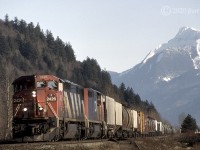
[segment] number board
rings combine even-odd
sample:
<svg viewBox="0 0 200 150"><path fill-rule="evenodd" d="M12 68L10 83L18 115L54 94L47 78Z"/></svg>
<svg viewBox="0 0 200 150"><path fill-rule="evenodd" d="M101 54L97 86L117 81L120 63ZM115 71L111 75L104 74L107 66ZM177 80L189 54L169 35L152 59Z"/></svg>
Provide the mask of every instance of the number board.
<svg viewBox="0 0 200 150"><path fill-rule="evenodd" d="M56 96L50 94L48 95L46 100L48 101L46 102L53 102L57 100Z"/></svg>

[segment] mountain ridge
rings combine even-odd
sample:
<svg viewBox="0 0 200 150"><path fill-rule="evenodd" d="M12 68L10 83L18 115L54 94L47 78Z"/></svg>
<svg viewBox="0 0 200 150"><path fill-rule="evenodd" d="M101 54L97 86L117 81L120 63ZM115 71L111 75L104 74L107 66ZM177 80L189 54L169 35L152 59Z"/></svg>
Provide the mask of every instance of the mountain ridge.
<svg viewBox="0 0 200 150"><path fill-rule="evenodd" d="M168 42L161 45L157 48L149 52L145 58L138 64L131 68L121 73L116 74L110 74L114 84L118 85L122 82L131 87L138 93L139 93L142 99L146 99L154 102L157 108L161 108L159 110L163 116L165 118L175 124L177 124L178 116L183 111L187 113L191 113L198 117L198 115L192 111L191 107L188 106L192 106L197 109L194 105L200 97L196 91L196 89L200 90L199 69L200 71L200 31L196 29L187 27L181 27L175 37L168 41ZM169 117L170 113L169 110L175 114L176 114L176 118L173 114L173 117ZM200 118L196 121L200 122ZM190 99L190 101L186 99Z"/></svg>

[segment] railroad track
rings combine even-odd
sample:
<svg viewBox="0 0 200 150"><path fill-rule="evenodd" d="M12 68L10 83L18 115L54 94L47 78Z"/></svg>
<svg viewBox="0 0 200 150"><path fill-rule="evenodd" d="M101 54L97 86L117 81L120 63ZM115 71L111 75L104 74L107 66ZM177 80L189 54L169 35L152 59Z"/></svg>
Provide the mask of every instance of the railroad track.
<svg viewBox="0 0 200 150"><path fill-rule="evenodd" d="M3 142L1 143L0 141L0 145L21 145L25 144L23 145L30 144L34 145L41 144L63 144L61 143L70 144L85 143L90 143L101 142L110 141L107 139L97 139L81 140L77 140L71 139L73 140L66 140L58 141L54 141L48 142L50 141L42 142L44 141L40 142L36 141L37 142L20 142L22 143L18 142L12 142L14 141L8 142Z"/></svg>
<svg viewBox="0 0 200 150"><path fill-rule="evenodd" d="M96 139L94 140L86 140L66 141L48 142L38 142L20 143L15 143L9 142L11 143L6 143L0 144L0 150L28 150L37 149L50 150L59 149L63 150L71 147L85 147L86 150L86 147L99 146L111 141L108 141L108 139ZM74 148L73 150L75 150Z"/></svg>
<svg viewBox="0 0 200 150"><path fill-rule="evenodd" d="M134 147L139 150L141 150L137 143L134 141Z"/></svg>
<svg viewBox="0 0 200 150"><path fill-rule="evenodd" d="M130 149L136 150L140 150L140 149L133 139L132 140L128 139L124 140L120 140L112 139L114 140L102 139L96 139L94 140L89 140L71 141L66 141L50 142L46 142L28 143L14 143L0 144L0 150L19 150L17 149L24 150L40 150L38 149L47 150L58 150L56 149L63 150L69 149L78 150L97 149L109 150L112 149L128 149L125 147L131 147Z"/></svg>

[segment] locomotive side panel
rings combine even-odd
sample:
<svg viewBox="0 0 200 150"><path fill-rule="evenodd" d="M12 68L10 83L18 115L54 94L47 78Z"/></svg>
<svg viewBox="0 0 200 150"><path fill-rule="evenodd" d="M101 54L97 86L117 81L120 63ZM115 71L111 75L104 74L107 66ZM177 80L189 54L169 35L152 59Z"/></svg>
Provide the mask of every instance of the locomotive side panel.
<svg viewBox="0 0 200 150"><path fill-rule="evenodd" d="M105 100L104 95L100 94L102 93L97 92L97 117L98 119L96 120L100 121L104 121L104 107L103 103Z"/></svg>
<svg viewBox="0 0 200 150"><path fill-rule="evenodd" d="M91 90L89 90L88 93L88 119L91 121L97 121L97 96L96 92L95 92Z"/></svg>
<svg viewBox="0 0 200 150"><path fill-rule="evenodd" d="M87 119L94 122L97 121L102 121L104 120L103 113L104 112L102 94L97 91L92 89L84 88L84 105L86 117L89 118Z"/></svg>
<svg viewBox="0 0 200 150"><path fill-rule="evenodd" d="M64 109L65 107L64 115L68 120L83 121L84 119L84 112L85 114L83 107L83 102L84 104L83 97L83 88L80 87L80 86L67 82L65 82L64 85Z"/></svg>

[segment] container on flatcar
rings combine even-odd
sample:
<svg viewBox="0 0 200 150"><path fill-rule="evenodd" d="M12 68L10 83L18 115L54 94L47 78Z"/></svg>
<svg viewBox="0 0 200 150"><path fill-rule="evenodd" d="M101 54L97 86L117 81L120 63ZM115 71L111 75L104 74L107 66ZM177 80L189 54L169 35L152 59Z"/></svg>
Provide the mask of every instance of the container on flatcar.
<svg viewBox="0 0 200 150"><path fill-rule="evenodd" d="M155 131L158 131L158 126L157 122L159 121L155 120L154 121L155 127Z"/></svg>
<svg viewBox="0 0 200 150"><path fill-rule="evenodd" d="M107 135L110 139L111 138L114 136L116 127L115 123L116 123L115 107L115 100L112 98L108 96L105 96L104 109L104 117L106 125L106 129Z"/></svg>
<svg viewBox="0 0 200 150"><path fill-rule="evenodd" d="M131 110L132 112L133 120L133 124L132 122L133 126L133 131L136 131L138 127L138 116L137 111L133 110Z"/></svg>
<svg viewBox="0 0 200 150"><path fill-rule="evenodd" d="M113 98L106 96L105 107L106 107L105 112L105 121L106 121L108 125L115 125L115 119L116 121L115 114L115 100Z"/></svg>
<svg viewBox="0 0 200 150"><path fill-rule="evenodd" d="M159 122L157 122L157 124L158 132L163 133L163 125L161 121Z"/></svg>
<svg viewBox="0 0 200 150"><path fill-rule="evenodd" d="M151 136L155 135L156 127L155 123L155 119L149 116L147 116L146 121L146 125L145 130L146 128L146 134L147 132L149 136Z"/></svg>
<svg viewBox="0 0 200 150"><path fill-rule="evenodd" d="M146 133L145 132L145 116L143 112L139 111L138 112L138 131L142 134Z"/></svg>
<svg viewBox="0 0 200 150"><path fill-rule="evenodd" d="M116 123L114 123L118 126L122 126L122 104L117 102L115 102L115 110L116 114L115 112L116 119Z"/></svg>

